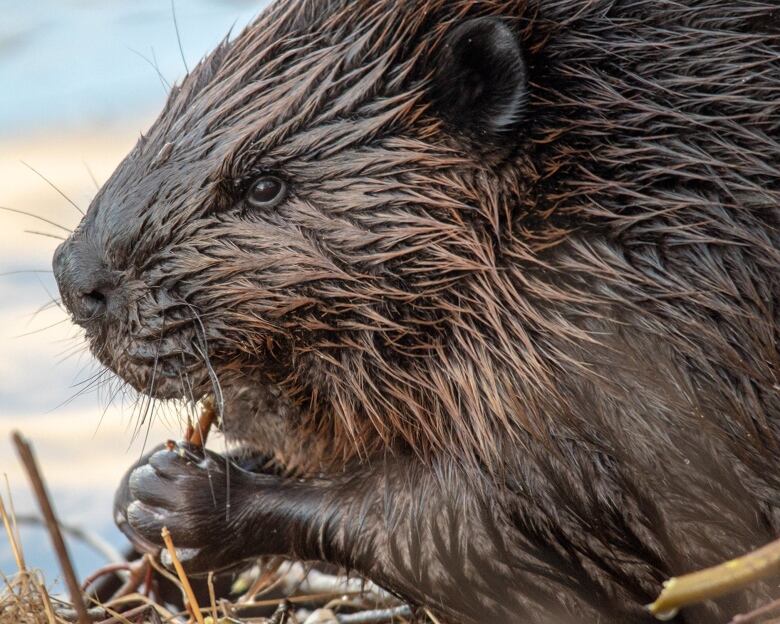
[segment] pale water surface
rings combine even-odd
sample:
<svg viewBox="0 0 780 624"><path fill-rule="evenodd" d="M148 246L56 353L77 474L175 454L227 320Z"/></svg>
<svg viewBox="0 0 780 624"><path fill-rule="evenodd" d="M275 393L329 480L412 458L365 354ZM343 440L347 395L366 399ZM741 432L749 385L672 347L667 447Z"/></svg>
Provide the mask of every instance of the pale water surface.
<svg viewBox="0 0 780 624"><path fill-rule="evenodd" d="M81 215L20 161L40 171L84 209L96 190L89 173L104 181L165 101L165 91L152 62L170 83L180 79L184 72L168 0L0 0L0 171L0 205L30 211L72 228ZM91 390L90 378L99 370L63 311L53 305L34 315L58 293L49 269L56 239L23 232L31 229L59 236L65 232L33 219L0 211L0 340L0 473L7 473L19 514L37 512L8 439L12 429L20 429L33 441L62 520L87 527L119 549L125 543L111 520L111 501L118 479L143 450L148 428L136 431L140 412L133 398L119 395L105 411L111 393ZM263 0L176 0L176 10L184 53L190 68L234 27L234 33L262 9ZM58 575L45 533L25 528L23 538L27 558L53 581ZM148 435L149 445L180 433L181 428L173 411L157 410L158 417ZM73 540L70 544L81 576L103 562L100 557ZM5 536L0 533L0 573L9 574L15 568Z"/></svg>

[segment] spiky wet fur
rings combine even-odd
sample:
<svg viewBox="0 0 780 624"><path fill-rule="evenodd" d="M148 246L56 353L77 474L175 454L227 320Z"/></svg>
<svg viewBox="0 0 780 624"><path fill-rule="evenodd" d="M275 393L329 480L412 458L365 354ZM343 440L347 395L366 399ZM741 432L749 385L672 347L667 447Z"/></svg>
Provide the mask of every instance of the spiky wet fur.
<svg viewBox="0 0 780 624"><path fill-rule="evenodd" d="M234 40L223 43L172 92L165 110L99 194L77 236L94 239L110 267L149 291L138 299L138 319L160 318L164 297L197 312L204 328L172 340L173 354L200 334L229 403L231 388L269 388L285 398L284 423L292 447L308 449L303 473L341 469L387 452L415 454L423 466L436 466L440 487L477 481L494 512L510 519L503 558L487 566L492 575L525 587L516 612L532 618L552 600L565 611L600 614L607 621L634 621L666 576L717 562L774 538L780 527L780 399L778 341L780 262L780 9L771 1L378 0L281 0ZM531 80L526 117L509 140L483 142L438 115L428 88L441 41L461 21L486 14L506 18L521 38ZM264 214L244 206L242 195L262 170L287 179L292 196L276 209ZM762 589L689 613L681 621L713 621L766 597ZM149 371L128 373L119 350L97 337L92 345L105 362L149 392ZM478 582L467 571L486 570L467 549L462 580L490 603L490 577ZM232 434L253 430L251 442L263 446L262 432L239 419ZM186 394L173 375L158 395ZM112 331L126 341L137 328L118 322ZM439 588L441 597L463 590L457 583ZM263 420L249 409L241 418Z"/></svg>

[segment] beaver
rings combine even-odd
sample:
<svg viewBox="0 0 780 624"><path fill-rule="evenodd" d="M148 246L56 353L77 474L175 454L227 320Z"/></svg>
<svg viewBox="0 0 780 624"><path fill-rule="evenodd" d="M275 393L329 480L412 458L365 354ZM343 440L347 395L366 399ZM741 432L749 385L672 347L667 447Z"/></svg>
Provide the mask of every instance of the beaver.
<svg viewBox="0 0 780 624"><path fill-rule="evenodd" d="M775 0L652 0L277 0L240 34L224 41L174 88L160 116L96 195L83 222L57 250L53 262L62 298L102 364L150 398L196 401L214 395L226 437L245 455L273 459L274 469L245 470L236 456L189 448L155 449L130 470L117 494L117 520L134 539L159 549L161 526L169 527L188 573L198 575L268 554L324 562L355 571L446 623L650 622L646 608L666 577L717 563L780 535L780 96L780 13ZM774 596L769 584L679 612L676 623L718 622Z"/></svg>

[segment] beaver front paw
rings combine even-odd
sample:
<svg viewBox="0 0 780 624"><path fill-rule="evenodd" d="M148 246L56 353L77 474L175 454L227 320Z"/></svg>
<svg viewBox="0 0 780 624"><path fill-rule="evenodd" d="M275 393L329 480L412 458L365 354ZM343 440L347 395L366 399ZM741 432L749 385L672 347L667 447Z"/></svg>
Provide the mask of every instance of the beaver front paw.
<svg viewBox="0 0 780 624"><path fill-rule="evenodd" d="M157 552L163 544L161 534L163 527L167 527L171 534L180 560L188 573L196 575L232 567L254 556L244 548L246 528L242 505L250 496L247 491L254 488L256 480L270 477L250 474L230 464L222 456L182 443L159 446L139 461L125 476L115 498L116 521L119 527L137 548L147 552ZM170 556L164 549L160 557L165 565L171 565Z"/></svg>

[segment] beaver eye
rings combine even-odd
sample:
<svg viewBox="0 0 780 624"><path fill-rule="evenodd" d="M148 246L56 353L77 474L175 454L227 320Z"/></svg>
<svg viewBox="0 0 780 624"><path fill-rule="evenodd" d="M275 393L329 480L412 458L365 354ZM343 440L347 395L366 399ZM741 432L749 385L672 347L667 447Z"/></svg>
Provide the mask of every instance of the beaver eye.
<svg viewBox="0 0 780 624"><path fill-rule="evenodd" d="M280 203L287 195L287 186L285 182L274 176L263 176L257 180L251 188L247 196L247 201L249 205L258 208L267 208L274 207Z"/></svg>

